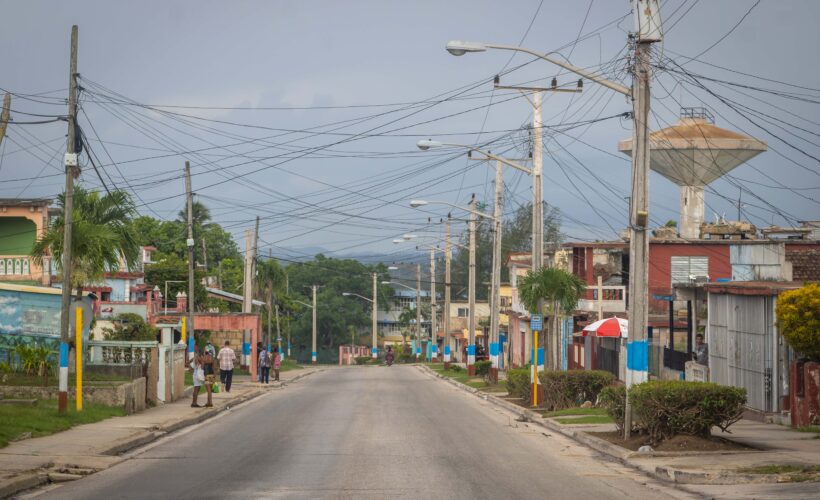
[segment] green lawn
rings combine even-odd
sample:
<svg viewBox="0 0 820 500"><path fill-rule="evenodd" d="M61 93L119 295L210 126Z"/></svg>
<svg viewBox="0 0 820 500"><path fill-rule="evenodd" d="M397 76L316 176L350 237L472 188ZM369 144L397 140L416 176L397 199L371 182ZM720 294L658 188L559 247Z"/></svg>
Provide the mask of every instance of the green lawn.
<svg viewBox="0 0 820 500"><path fill-rule="evenodd" d="M747 468L738 469L738 472L752 474L774 474L788 478L788 481L795 482L818 481L820 478L820 465L805 465L780 464L776 465L769 465Z"/></svg>
<svg viewBox="0 0 820 500"><path fill-rule="evenodd" d="M575 418L570 417L560 418L555 418L555 422L556 421L561 424L567 425L596 424L600 424L613 423L613 420L609 416L605 415L588 415Z"/></svg>
<svg viewBox="0 0 820 500"><path fill-rule="evenodd" d="M15 372L0 376L0 384L8 386L56 386L58 382L57 375L50 375L47 380L39 376ZM83 385L98 385L117 384L123 382L130 381L129 377L116 376L93 373L85 373L83 379ZM76 374L69 374L69 386L76 386Z"/></svg>
<svg viewBox="0 0 820 500"><path fill-rule="evenodd" d="M74 402L70 400L68 411L62 415L57 412L57 400L42 400L35 406L0 405L0 448L8 445L9 441L27 432L31 432L33 437L39 437L65 430L77 425L99 421L114 416L121 416L126 415L123 408L90 403L85 403L83 412L76 412L74 408Z"/></svg>
<svg viewBox="0 0 820 500"><path fill-rule="evenodd" d="M473 388L482 389L486 389L492 387L484 381L483 377L470 377L465 369L457 370L444 370L443 364L439 363L430 363L428 365L431 369L440 374Z"/></svg>
<svg viewBox="0 0 820 500"><path fill-rule="evenodd" d="M569 408L555 411L545 412L543 413L543 417L577 416L584 416L588 415L601 416L606 416L608 412L603 408Z"/></svg>

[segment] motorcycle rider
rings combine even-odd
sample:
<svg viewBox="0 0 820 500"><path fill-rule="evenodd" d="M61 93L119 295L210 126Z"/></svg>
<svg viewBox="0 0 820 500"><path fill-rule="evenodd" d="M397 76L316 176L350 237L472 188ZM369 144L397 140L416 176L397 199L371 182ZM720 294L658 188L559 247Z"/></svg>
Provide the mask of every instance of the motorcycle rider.
<svg viewBox="0 0 820 500"><path fill-rule="evenodd" d="M387 346L387 348L385 356L385 360L387 365L390 366L393 364L394 358L394 354L391 346Z"/></svg>

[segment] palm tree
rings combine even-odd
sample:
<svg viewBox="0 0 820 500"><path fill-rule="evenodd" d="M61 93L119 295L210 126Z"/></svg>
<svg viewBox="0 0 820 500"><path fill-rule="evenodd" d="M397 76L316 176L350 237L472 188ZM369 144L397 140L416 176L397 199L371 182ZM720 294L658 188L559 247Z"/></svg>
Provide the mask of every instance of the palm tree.
<svg viewBox="0 0 820 500"><path fill-rule="evenodd" d="M571 273L557 268L542 268L539 272L529 272L518 281L518 289L520 298L529 311L536 311L542 314L546 312L550 315L551 330L550 353L551 368L558 369L558 362L560 322L562 316L570 314L577 308L577 304L586 289L586 285L582 279ZM546 311L539 309L539 304L543 302L547 306Z"/></svg>
<svg viewBox="0 0 820 500"><path fill-rule="evenodd" d="M192 222L195 227L204 227L211 219L210 210L202 203L198 201L194 201L192 204L192 215L193 213ZM178 220L187 224L187 206L178 213Z"/></svg>
<svg viewBox="0 0 820 500"><path fill-rule="evenodd" d="M135 206L129 194L122 191L114 191L104 195L77 186L74 191L73 204L73 221L71 274L72 284L77 290L78 296L82 295L82 286L101 280L106 272L118 270L123 263L126 269L133 269L139 258L139 247L132 228L131 220L136 214ZM44 257L50 254L59 272L63 270L62 260L64 245L64 193L58 196L59 212L48 228L35 243L31 254L36 265L42 266Z"/></svg>

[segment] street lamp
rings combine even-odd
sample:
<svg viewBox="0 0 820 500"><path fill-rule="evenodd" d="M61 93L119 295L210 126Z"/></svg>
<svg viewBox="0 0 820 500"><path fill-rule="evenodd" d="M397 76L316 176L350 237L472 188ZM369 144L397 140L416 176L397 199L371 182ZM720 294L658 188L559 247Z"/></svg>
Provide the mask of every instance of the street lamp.
<svg viewBox="0 0 820 500"><path fill-rule="evenodd" d="M370 299L356 293L344 292L341 294L344 296L354 296L362 299L372 304L371 318L372 320L372 346L371 350L372 358L375 359L378 357L377 332L377 307L378 301L377 292L378 294L377 285L377 273L372 273L373 287L373 298Z"/></svg>
<svg viewBox="0 0 820 500"><path fill-rule="evenodd" d="M628 293L630 298L628 308L629 321L627 350L639 353L643 358L627 364L626 390L633 384L648 380L646 358L646 336L648 320L648 238L646 224L648 217L649 200L648 185L650 159L649 138L650 92L650 45L663 39L659 0L632 0L635 28L634 33L635 46L632 71L633 80L631 89L593 73L555 59L546 54L520 47L473 42L449 41L445 49L453 55L460 56L470 52L481 52L491 48L522 52L535 56L629 97L633 99L633 141L631 183L631 199L629 221L630 268ZM631 407L628 396L626 400L624 430L625 438L629 438L631 427ZM534 168L540 169L540 151L533 151L538 154L538 159L534 158ZM535 122L537 132L535 137L540 138L540 129ZM541 95L537 91L534 96Z"/></svg>
<svg viewBox="0 0 820 500"><path fill-rule="evenodd" d="M540 175L533 175L534 169L526 167L510 160L470 145L454 143L446 143L429 139L417 141L417 147L424 151L445 146L465 148L469 153L476 152L488 158L495 160L495 173L494 226L492 260L492 270L490 306L491 313L490 324L490 356L492 364L489 377L493 382L497 382L498 378L500 347L499 343L500 317L500 295L501 261L503 172L502 165L506 165L533 176L533 191L535 199L532 207L533 233L533 243L532 250L534 263L541 263L537 256L543 254L543 224L536 222L543 220L543 204L538 202L541 179Z"/></svg>
<svg viewBox="0 0 820 500"><path fill-rule="evenodd" d="M465 211L469 214L469 262L468 285L468 332L467 363L468 375L475 375L475 271L476 243L475 239L476 225L476 218L479 216L492 220L496 220L496 217L475 210L476 201L474 194L470 202L470 207L464 207L444 201L411 200L410 206L414 208L430 204L440 204L445 205Z"/></svg>

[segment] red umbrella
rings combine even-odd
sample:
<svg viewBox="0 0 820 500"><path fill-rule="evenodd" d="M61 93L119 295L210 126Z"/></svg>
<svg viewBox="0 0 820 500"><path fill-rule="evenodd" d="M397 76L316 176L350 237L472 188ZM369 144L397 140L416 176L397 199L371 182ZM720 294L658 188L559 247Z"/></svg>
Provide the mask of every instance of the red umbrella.
<svg viewBox="0 0 820 500"><path fill-rule="evenodd" d="M627 337L628 321L622 318L611 317L601 320L599 320L587 326L583 330L584 336L591 334L598 337Z"/></svg>

